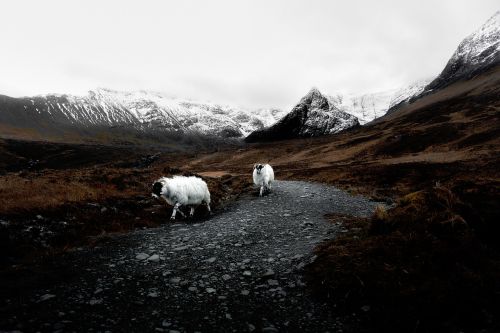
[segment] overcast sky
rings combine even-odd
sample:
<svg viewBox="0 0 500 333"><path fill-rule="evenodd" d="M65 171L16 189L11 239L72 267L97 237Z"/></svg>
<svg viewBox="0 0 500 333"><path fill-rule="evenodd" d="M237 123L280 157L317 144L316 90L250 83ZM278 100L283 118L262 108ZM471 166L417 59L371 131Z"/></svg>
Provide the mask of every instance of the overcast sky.
<svg viewBox="0 0 500 333"><path fill-rule="evenodd" d="M0 94L18 96L52 93L86 94L88 90L100 87L122 90L155 90L174 96L252 107L275 107L290 109L313 85L328 93L359 93L380 91L400 87L413 81L438 74L462 39L479 27L498 10L498 0L400 1L267 0L261 1L204 1L138 1L112 0L80 1L27 1L17 0L2 3L2 17L0 21Z"/></svg>

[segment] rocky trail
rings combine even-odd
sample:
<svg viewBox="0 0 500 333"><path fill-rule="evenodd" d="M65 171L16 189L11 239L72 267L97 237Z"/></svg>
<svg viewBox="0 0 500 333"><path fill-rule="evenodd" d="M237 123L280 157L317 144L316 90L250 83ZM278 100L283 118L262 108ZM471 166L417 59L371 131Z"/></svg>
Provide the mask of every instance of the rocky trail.
<svg viewBox="0 0 500 333"><path fill-rule="evenodd" d="M318 243L345 231L342 226L330 223L323 217L327 212L367 217L373 210L376 204L363 197L356 197L334 187L320 184L292 181L277 181L272 193L264 197L247 196L204 221L179 220L174 223L168 222L158 228L141 230L115 237L95 248L81 248L58 257L50 273L35 271L31 279L38 282L26 283L16 296L1 300L0 331L91 332L279 332L287 331L321 332L342 330L343 320L333 315L331 309L309 297L302 276L302 268L314 259L313 250ZM48 279L44 285L40 279Z"/></svg>

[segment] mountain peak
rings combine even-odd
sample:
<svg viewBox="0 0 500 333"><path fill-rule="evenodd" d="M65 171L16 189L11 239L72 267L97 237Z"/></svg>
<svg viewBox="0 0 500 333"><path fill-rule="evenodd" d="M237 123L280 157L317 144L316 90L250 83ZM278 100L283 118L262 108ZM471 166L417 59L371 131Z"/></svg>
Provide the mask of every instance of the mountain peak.
<svg viewBox="0 0 500 333"><path fill-rule="evenodd" d="M434 81L430 83L427 89L432 90L443 87L462 79L469 79L499 64L500 64L500 11L497 11L494 15L487 20L482 26L463 40L459 45L442 72Z"/></svg>
<svg viewBox="0 0 500 333"><path fill-rule="evenodd" d="M487 20L482 26L463 40L453 55L452 60L462 57L469 62L473 63L477 63L484 60L485 57L496 56L497 58L500 51L500 11L497 11L494 15Z"/></svg>
<svg viewBox="0 0 500 333"><path fill-rule="evenodd" d="M310 101L316 99L322 99L326 97L321 93L319 89L315 87L312 87L309 91L302 99L304 100L308 100Z"/></svg>
<svg viewBox="0 0 500 333"><path fill-rule="evenodd" d="M247 142L266 141L280 140L301 137L311 137L337 133L353 127L359 126L359 120L354 116L338 109L332 104L328 100L317 88L313 87L287 115L270 127L253 132L245 139Z"/></svg>
<svg viewBox="0 0 500 333"><path fill-rule="evenodd" d="M310 90L300 101L298 105L309 105L314 108L328 109L329 107L329 103L327 98L315 87L314 87L310 89Z"/></svg>
<svg viewBox="0 0 500 333"><path fill-rule="evenodd" d="M320 91L317 87L312 87L309 91L306 96L309 95L322 95Z"/></svg>

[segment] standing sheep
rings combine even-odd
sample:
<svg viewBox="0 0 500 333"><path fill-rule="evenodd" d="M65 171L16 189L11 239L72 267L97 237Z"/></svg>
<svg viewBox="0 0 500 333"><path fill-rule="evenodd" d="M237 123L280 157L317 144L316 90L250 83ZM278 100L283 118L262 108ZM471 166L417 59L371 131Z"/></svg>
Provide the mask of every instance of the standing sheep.
<svg viewBox="0 0 500 333"><path fill-rule="evenodd" d="M253 180L255 185L260 186L259 196L262 196L264 191L270 191L272 183L274 180L274 172L272 167L268 164L255 164L253 172Z"/></svg>
<svg viewBox="0 0 500 333"><path fill-rule="evenodd" d="M209 212L211 212L210 205L210 194L206 182L200 178L193 176L188 177L182 176L175 176L172 178L163 177L157 180L153 185L152 196L157 198L161 197L170 205L174 206L171 220L174 220L178 211L185 218L185 214L179 209L183 205L190 205L190 216L194 215L195 206L199 205L204 202L207 206Z"/></svg>

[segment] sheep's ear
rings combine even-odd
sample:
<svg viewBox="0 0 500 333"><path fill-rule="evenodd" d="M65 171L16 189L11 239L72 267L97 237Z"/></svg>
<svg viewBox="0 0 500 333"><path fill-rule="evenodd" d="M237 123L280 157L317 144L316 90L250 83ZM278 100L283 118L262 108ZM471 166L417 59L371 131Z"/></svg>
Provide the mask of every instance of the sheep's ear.
<svg viewBox="0 0 500 333"><path fill-rule="evenodd" d="M257 164L254 164L253 167L254 170L257 166Z"/></svg>

